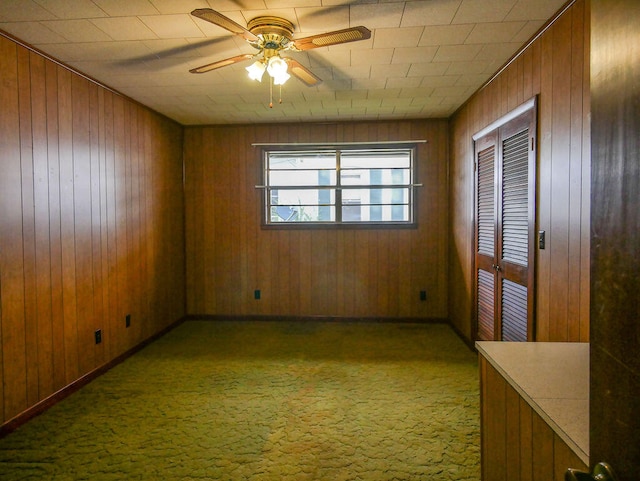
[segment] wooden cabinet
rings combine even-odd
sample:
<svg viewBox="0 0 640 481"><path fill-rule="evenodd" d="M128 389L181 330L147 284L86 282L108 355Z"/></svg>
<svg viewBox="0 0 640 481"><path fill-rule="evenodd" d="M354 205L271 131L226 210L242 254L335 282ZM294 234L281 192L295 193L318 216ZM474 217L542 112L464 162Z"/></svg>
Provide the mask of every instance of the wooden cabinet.
<svg viewBox="0 0 640 481"><path fill-rule="evenodd" d="M563 481L565 472L569 467L588 471L585 463L533 408L482 355L480 359L481 398L481 435L482 481Z"/></svg>

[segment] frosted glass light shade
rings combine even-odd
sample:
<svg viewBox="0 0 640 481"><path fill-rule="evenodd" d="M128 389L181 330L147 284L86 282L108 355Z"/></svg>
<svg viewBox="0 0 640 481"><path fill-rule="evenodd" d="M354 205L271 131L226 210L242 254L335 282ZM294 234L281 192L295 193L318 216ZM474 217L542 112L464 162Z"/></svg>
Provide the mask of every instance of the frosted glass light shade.
<svg viewBox="0 0 640 481"><path fill-rule="evenodd" d="M263 75L266 67L262 61L256 61L251 65L246 68L249 77L253 80L261 81Z"/></svg>

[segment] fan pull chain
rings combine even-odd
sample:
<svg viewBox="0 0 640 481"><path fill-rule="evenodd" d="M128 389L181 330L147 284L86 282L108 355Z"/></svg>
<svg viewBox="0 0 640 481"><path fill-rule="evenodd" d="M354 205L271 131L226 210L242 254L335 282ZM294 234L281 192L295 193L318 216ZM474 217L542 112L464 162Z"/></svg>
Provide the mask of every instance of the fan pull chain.
<svg viewBox="0 0 640 481"><path fill-rule="evenodd" d="M279 104L282 104L282 84L280 84L279 93Z"/></svg>
<svg viewBox="0 0 640 481"><path fill-rule="evenodd" d="M269 108L273 108L273 79L274 78L270 77L270 99Z"/></svg>

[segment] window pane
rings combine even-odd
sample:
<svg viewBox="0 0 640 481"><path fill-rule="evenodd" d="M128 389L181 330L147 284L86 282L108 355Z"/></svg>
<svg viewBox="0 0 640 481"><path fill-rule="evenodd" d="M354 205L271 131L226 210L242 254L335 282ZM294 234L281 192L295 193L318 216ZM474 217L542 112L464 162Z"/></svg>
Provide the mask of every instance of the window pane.
<svg viewBox="0 0 640 481"><path fill-rule="evenodd" d="M335 221L335 189L270 189L271 222L310 222Z"/></svg>
<svg viewBox="0 0 640 481"><path fill-rule="evenodd" d="M356 169L341 169L340 178L342 185L407 185L411 183L411 175L409 169L376 169L372 170Z"/></svg>
<svg viewBox="0 0 640 481"><path fill-rule="evenodd" d="M304 151L300 152L282 151L268 152L268 169L273 170L279 169L291 170L310 169L314 170L323 169L336 169L336 155L335 151Z"/></svg>
<svg viewBox="0 0 640 481"><path fill-rule="evenodd" d="M343 202L342 211L342 218L343 222L372 222L376 221L387 222L406 222L410 221L409 212L409 206L405 204L401 205L380 205L360 204L356 202L351 203Z"/></svg>
<svg viewBox="0 0 640 481"><path fill-rule="evenodd" d="M270 222L274 223L293 222L335 222L335 206L301 205L280 205L271 207L271 215Z"/></svg>
<svg viewBox="0 0 640 481"><path fill-rule="evenodd" d="M336 171L320 170L274 170L269 173L268 182L270 186L304 186L327 185L335 185L336 181Z"/></svg>
<svg viewBox="0 0 640 481"><path fill-rule="evenodd" d="M350 202L356 200L363 204L381 205L382 204L409 204L409 188L384 188L382 189L347 189L343 190L343 202L347 201Z"/></svg>
<svg viewBox="0 0 640 481"><path fill-rule="evenodd" d="M381 150L377 151L357 150L348 150L341 152L340 160L341 168L364 168L368 169L385 168L411 168L411 152L408 150Z"/></svg>

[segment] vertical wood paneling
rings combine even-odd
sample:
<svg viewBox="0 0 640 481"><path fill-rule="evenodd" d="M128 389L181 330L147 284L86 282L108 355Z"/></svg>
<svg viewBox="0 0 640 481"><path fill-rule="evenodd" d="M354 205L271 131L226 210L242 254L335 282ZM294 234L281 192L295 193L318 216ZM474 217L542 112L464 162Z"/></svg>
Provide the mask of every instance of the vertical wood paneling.
<svg viewBox="0 0 640 481"><path fill-rule="evenodd" d="M33 144L34 220L36 229L35 236L36 286L35 292L36 300L36 318L38 338L37 359L38 379L38 394L40 398L48 396L54 392L53 359L52 298L52 272L51 249L49 198L50 198L49 178L47 124L47 106L45 72L45 60L40 56L31 52L30 59L32 126Z"/></svg>
<svg viewBox="0 0 640 481"><path fill-rule="evenodd" d="M449 204L450 208L449 271L449 318L459 331L472 337L473 311L473 294L468 287L473 275L473 262L469 255L473 250L473 164L471 136L525 100L538 95L538 144L537 229L546 231L547 246L545 250L538 250L536 260L536 339L540 341L588 341L588 285L589 275L588 264L589 200L588 183L590 160L588 148L589 135L588 116L589 94L587 85L589 49L588 11L584 0L578 0L491 83L475 94L450 120L450 143L451 147Z"/></svg>
<svg viewBox="0 0 640 481"><path fill-rule="evenodd" d="M58 67L50 62L45 62L47 115L46 116L47 138L48 182L49 194L48 198L49 234L49 250L51 258L50 276L51 282L51 328L53 333L51 343L52 347L53 391L61 389L66 383L65 365L64 316L62 274L61 206L60 202L61 196L59 148L58 107Z"/></svg>
<svg viewBox="0 0 640 481"><path fill-rule="evenodd" d="M569 250L570 210L570 170L571 110L570 106L571 94L571 29L572 25L570 13L561 17L553 26L550 32L554 46L561 45L565 48L554 48L552 62L552 133L553 137L551 149L551 216L547 223L550 228L548 233L550 262L553 267L550 283L550 290L553 294L549 300L550 319L549 338L560 341L568 341L568 315L567 302L569 294L569 268L570 254ZM541 223L546 219L540 219Z"/></svg>
<svg viewBox="0 0 640 481"><path fill-rule="evenodd" d="M88 372L104 364L184 315L184 253L182 177L182 128L0 36L0 105L0 159L2 170L0 181L0 257L0 423L4 424ZM104 342L96 347L93 332L102 328ZM125 330L124 314L133 313L132 328Z"/></svg>
<svg viewBox="0 0 640 481"><path fill-rule="evenodd" d="M563 481L565 471L570 467L583 470L587 469L583 462L551 428L543 419L484 357L480 355L479 359L481 390L481 431L482 481Z"/></svg>
<svg viewBox="0 0 640 481"><path fill-rule="evenodd" d="M75 242L74 208L75 204L73 178L73 167L72 98L72 91L71 87L72 75L69 71L58 67L58 116L60 179L61 239L62 255L62 291L64 344L65 348L65 384L68 384L79 377L79 370L77 336L77 311L75 291L76 283Z"/></svg>
<svg viewBox="0 0 640 481"><path fill-rule="evenodd" d="M436 121L368 122L360 124L331 124L192 127L186 129L185 142L187 263L188 285L196 287L189 295L188 313L193 314L225 315L312 316L396 318L447 318L446 256L447 248L447 178L448 126L446 121ZM259 150L250 144L264 142L328 142L339 138L342 142L362 141L427 139L428 143L418 146L418 182L425 185L418 192L418 224L416 229L383 230L371 229L262 229L261 222L262 191L253 186L262 183ZM427 302L418 300L421 289L427 289ZM262 297L259 301L253 299L254 289L261 289ZM216 273L204 282L204 270Z"/></svg>
<svg viewBox="0 0 640 481"><path fill-rule="evenodd" d="M20 111L20 146L22 205L22 215L23 269L25 296L24 314L25 324L25 348L27 375L27 405L38 401L37 342L38 337L37 324L37 311L35 259L35 227L33 171L33 146L31 114L31 85L29 52L19 48L18 57L19 105Z"/></svg>
<svg viewBox="0 0 640 481"><path fill-rule="evenodd" d="M20 121L18 86L17 48L13 43L0 37L0 68L3 78L0 84L0 100L2 107L2 114L0 118L0 143L3 161L0 191L0 218L3 226L0 232L0 260L2 319L3 414L5 419L14 416L27 407L27 394L25 328L25 300L23 262L21 168Z"/></svg>

